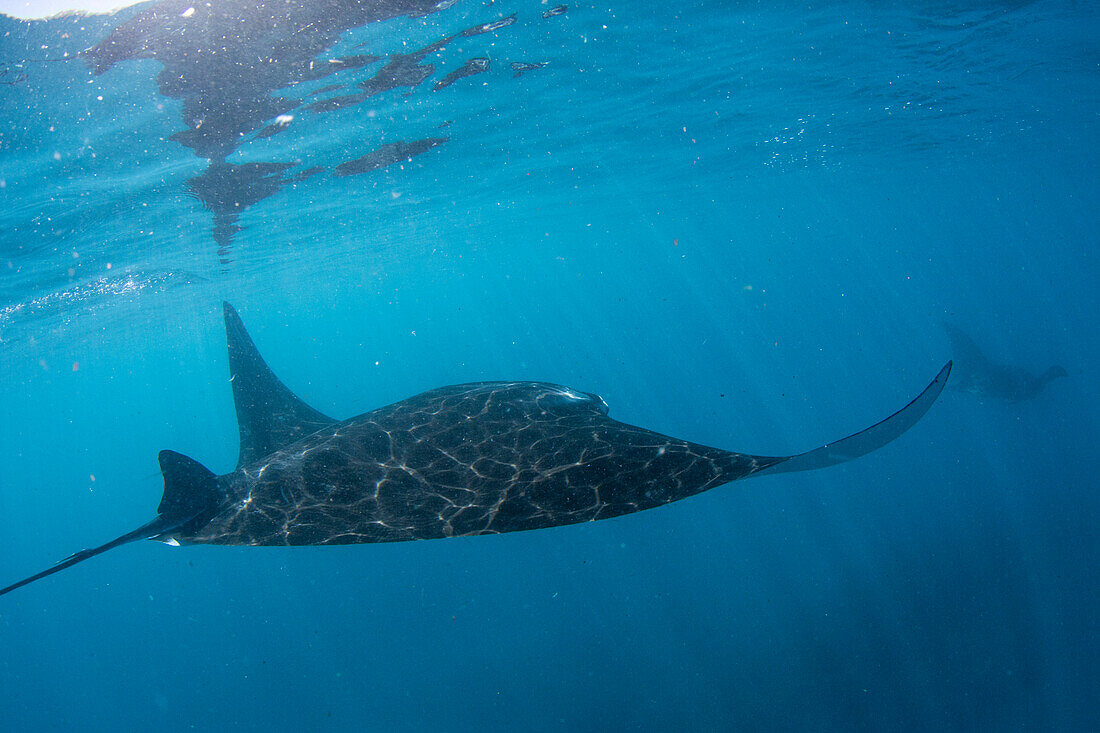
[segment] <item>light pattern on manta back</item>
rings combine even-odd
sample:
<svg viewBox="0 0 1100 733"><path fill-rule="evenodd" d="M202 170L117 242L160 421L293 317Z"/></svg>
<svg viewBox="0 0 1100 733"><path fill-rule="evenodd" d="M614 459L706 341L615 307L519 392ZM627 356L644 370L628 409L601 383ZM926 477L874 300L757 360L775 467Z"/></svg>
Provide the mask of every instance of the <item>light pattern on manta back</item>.
<svg viewBox="0 0 1100 733"><path fill-rule="evenodd" d="M601 398L552 384L532 382L490 382L444 387L320 430L265 459L222 478L228 505L193 537L176 537L181 542L263 545L337 544L413 540L535 529L612 517L662 505L748 475L784 459L747 456L680 440L612 420Z"/></svg>

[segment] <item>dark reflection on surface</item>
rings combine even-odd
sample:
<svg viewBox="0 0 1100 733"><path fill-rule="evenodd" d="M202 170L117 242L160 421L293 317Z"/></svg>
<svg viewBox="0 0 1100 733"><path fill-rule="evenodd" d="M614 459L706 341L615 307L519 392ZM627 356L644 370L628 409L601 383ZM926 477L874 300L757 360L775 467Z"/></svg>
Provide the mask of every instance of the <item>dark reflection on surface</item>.
<svg viewBox="0 0 1100 733"><path fill-rule="evenodd" d="M401 141L384 145L360 158L342 163L334 168L333 176L346 176L368 172L400 162L408 160L446 142L448 138L429 138L408 143Z"/></svg>
<svg viewBox="0 0 1100 733"><path fill-rule="evenodd" d="M483 57L471 58L461 67L448 74L440 81L435 84L432 91L438 91L452 84L460 79L488 71L490 66L490 59Z"/></svg>
<svg viewBox="0 0 1100 733"><path fill-rule="evenodd" d="M450 36L446 37L410 54L396 54L390 56L390 60L373 78L359 84L369 96L401 86L414 87L422 83L434 70L434 64L420 64L427 55L441 50L454 40L484 34L513 24L517 18L514 14L495 22L480 24Z"/></svg>
<svg viewBox="0 0 1100 733"><path fill-rule="evenodd" d="M516 23L515 14L473 26L407 54L390 54L372 76L355 84L359 91L316 100L317 96L349 88L347 84L332 83L311 93L309 102L275 93L342 72L355 73L384 59L366 52L326 59L325 54L348 29L403 16L427 16L453 4L428 0L332 0L322 3L296 0L274 3L247 3L231 0L192 3L188 0L166 0L152 5L120 24L103 40L81 54L97 76L123 60L154 59L164 64L156 79L161 94L183 101L182 117L186 127L170 137L211 162L205 172L189 181L190 190L214 216L213 232L222 262L227 262L234 234L242 230L237 219L246 208L274 194L294 179L283 177L296 163L274 161L232 164L225 161L243 142L274 137L289 128L299 107L312 112L327 112L355 105L383 92L420 86L436 69L423 59L454 41L496 31ZM444 142L447 138L432 138L409 143L393 143L336 167L334 175L342 176L370 171L412 157ZM435 88L446 87L463 77L488 70L488 59L479 56L445 78ZM10 74L3 81L16 81Z"/></svg>
<svg viewBox="0 0 1100 733"><path fill-rule="evenodd" d="M309 96L316 96L329 93L335 91L342 89L346 85L338 84L331 84L322 87L309 93Z"/></svg>
<svg viewBox="0 0 1100 733"><path fill-rule="evenodd" d="M314 166L287 178L283 178L283 173L297 164L293 163L262 163L232 164L221 162L214 162L202 174L189 180L188 185L190 190L214 216L213 236L218 246L219 263L227 264L232 237L243 228L237 224L239 215L246 209L259 201L272 196L288 184L297 183L324 171L324 167Z"/></svg>
<svg viewBox="0 0 1100 733"><path fill-rule="evenodd" d="M252 163L236 165L219 161L213 163L199 176L192 178L188 183L190 190L214 216L213 236L218 246L218 255L222 264L226 264L233 236L242 229L237 223L240 213L251 205L276 193L287 183L282 178L283 172L292 167L293 163Z"/></svg>
<svg viewBox="0 0 1100 733"><path fill-rule="evenodd" d="M311 74L305 80L313 80L323 78L339 71L362 68L380 60L382 57L366 54L355 55L331 59L327 61L316 62L312 63Z"/></svg>
<svg viewBox="0 0 1100 733"><path fill-rule="evenodd" d="M513 72L513 78L517 78L523 75L524 73L542 68L546 66L549 62L512 62L510 67Z"/></svg>
<svg viewBox="0 0 1100 733"><path fill-rule="evenodd" d="M348 29L397 16L426 14L434 11L434 4L420 0L386 0L369 4L346 0L318 3L295 0L289 2L253 4L225 0L194 4L170 0L155 5L116 27L108 37L82 54L98 75L122 60L154 58L165 65L156 80L163 95L184 100L183 117L189 128L175 138L210 160L224 158L237 147L243 134L259 128L265 120L294 108L298 101L271 97L272 92L300 82L316 80L345 69L362 67L378 59L370 56L352 56L321 63L315 57L329 48Z"/></svg>

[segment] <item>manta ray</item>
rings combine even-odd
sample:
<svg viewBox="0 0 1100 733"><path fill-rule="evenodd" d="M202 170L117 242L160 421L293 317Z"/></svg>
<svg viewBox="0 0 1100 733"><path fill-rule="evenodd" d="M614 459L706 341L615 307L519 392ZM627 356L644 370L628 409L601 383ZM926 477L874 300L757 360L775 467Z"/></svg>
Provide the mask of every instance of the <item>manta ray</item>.
<svg viewBox="0 0 1100 733"><path fill-rule="evenodd" d="M77 552L48 569L0 590L0 596L128 542L151 539L167 543L251 546L332 545L434 539L538 529L609 518L665 505L735 480L761 475L818 469L851 460L889 443L915 424L939 396L951 371L950 361L908 406L870 428L812 451L790 456L748 455L681 440L611 419L601 397L555 384L528 381L471 383L442 387L343 421L331 418L310 407L283 385L263 360L234 308L225 302L224 314L232 388L239 428L239 456L235 470L219 476L191 458L166 449L157 455L165 485L155 519L101 546Z"/></svg>
<svg viewBox="0 0 1100 733"><path fill-rule="evenodd" d="M944 322L943 326L951 341L954 359L959 365L958 374L952 385L954 390L1014 403L1035 398L1044 390L1047 384L1055 379L1069 376L1063 366L1053 365L1041 374L1036 375L1018 366L993 363L989 360L970 336L951 324Z"/></svg>

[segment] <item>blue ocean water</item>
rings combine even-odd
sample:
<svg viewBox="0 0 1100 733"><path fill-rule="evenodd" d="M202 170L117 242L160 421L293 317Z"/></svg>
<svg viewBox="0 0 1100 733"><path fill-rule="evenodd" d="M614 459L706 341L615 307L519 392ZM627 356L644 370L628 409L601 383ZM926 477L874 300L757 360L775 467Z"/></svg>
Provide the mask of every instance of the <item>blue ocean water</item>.
<svg viewBox="0 0 1100 733"><path fill-rule="evenodd" d="M955 355L945 324L968 333L991 361L1037 374L1056 363L1069 375L1016 402L991 389L949 390L914 429L877 453L828 470L736 482L669 506L608 521L490 537L328 548L123 547L0 598L0 709L4 730L1099 730L1096 368L1100 9L1086 2L570 3L563 13L531 0L442 4L366 3L388 17L342 27L318 9L308 24L244 23L254 11L232 1L208 5L249 30L184 51L186 2L29 22L0 17L0 537L0 586L149 521L161 496L157 451L173 448L222 473L233 469L238 445L219 304L233 302L269 364L290 388L319 410L342 419L444 384L493 379L547 380L603 395L615 419L699 442L759 454L797 453L858 430L902 407ZM156 11L140 42L87 54ZM288 82L276 68L297 49L315 62ZM470 60L486 58L487 70L450 78ZM302 38L329 22L332 43Z"/></svg>

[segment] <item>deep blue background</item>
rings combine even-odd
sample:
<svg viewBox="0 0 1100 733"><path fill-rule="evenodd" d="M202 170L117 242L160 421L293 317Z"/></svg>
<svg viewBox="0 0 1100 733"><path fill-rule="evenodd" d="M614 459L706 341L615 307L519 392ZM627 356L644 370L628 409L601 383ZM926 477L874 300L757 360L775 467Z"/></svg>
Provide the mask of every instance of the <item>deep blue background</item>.
<svg viewBox="0 0 1100 733"><path fill-rule="evenodd" d="M180 127L177 102L157 94L155 61L127 62L96 78L78 60L26 64L28 80L0 88L0 340L0 585L148 521L160 496L155 452L172 447L223 473L238 451L218 304L234 302L267 360L290 388L323 412L344 418L443 384L490 379L544 379L604 395L614 418L706 444L765 455L805 450L884 418L918 392L951 354L941 322L964 327L994 360L1038 371L1058 362L1070 372L1035 400L1012 405L949 391L913 431L877 454L831 470L735 483L673 506L606 522L497 537L343 548L269 549L130 545L0 599L0 715L9 730L864 730L1098 730L1097 413L1098 50L1096 9L1074 2L775 5L719 3L578 5L546 24L537 3L508 0L352 31L345 45L371 39L374 52L394 52L515 11L517 26L440 53L435 80L474 53L552 63L515 81L504 64L438 93L393 94L371 103L397 126L380 136L357 108L299 120L285 135L241 147L238 162L291 151L333 164L366 151L362 140L423 137L447 119L451 141L406 165L346 178L315 177L250 209L228 266L217 265L207 212L182 191L204 163L165 138ZM117 20L67 20L23 26L0 42L5 65L94 44Z"/></svg>

